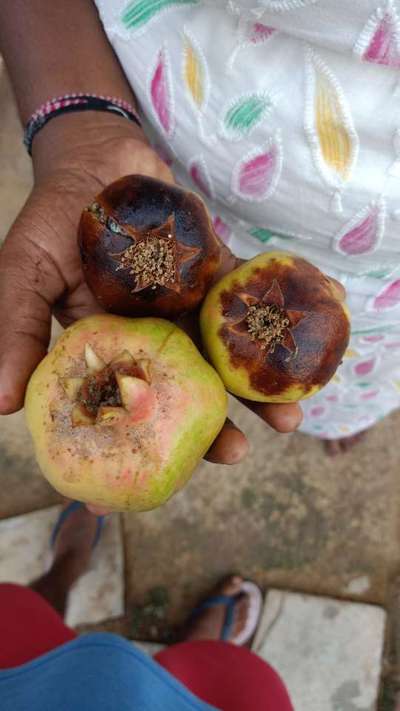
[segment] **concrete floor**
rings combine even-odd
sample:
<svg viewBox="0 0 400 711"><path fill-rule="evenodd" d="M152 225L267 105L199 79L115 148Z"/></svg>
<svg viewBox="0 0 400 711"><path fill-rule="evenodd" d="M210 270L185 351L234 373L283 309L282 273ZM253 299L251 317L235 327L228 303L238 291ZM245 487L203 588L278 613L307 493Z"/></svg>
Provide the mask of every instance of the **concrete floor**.
<svg viewBox="0 0 400 711"><path fill-rule="evenodd" d="M287 436L275 434L237 403L232 403L232 413L252 442L252 451L244 463L230 468L207 464L201 466L186 489L159 510L139 515L123 515L127 582L127 616L111 629L156 639L168 639L172 625L180 621L198 596L223 575L235 570L255 580L264 587L272 586L382 604L392 611L392 620L387 672L390 678L397 678L396 629L398 602L396 581L400 566L399 535L400 482L399 478L398 433L400 429L400 412L379 424L352 452L333 460L327 458L319 442L298 434ZM22 414L18 413L0 421L1 518L48 506L60 500L38 473ZM31 182L30 163L22 147L20 130L8 85L3 74L0 78L0 183L1 239L26 196ZM132 613L139 610L141 615L133 630Z"/></svg>

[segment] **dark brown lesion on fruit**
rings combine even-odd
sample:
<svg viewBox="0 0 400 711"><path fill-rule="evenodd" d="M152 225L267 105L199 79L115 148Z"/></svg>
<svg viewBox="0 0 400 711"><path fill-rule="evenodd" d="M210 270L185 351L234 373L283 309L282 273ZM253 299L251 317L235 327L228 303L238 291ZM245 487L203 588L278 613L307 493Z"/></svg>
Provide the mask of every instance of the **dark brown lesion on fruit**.
<svg viewBox="0 0 400 711"><path fill-rule="evenodd" d="M174 185L169 185L148 177L135 175L122 178L106 188L82 214L79 230L79 244L84 274L89 286L102 306L113 313L132 316L154 315L173 318L197 307L203 298L221 261L221 246L204 205L199 197ZM158 240L161 247L155 249ZM175 261L171 265L171 255Z"/></svg>
<svg viewBox="0 0 400 711"><path fill-rule="evenodd" d="M122 401L114 370L107 365L101 372L86 377L77 395L77 403L83 405L89 415L96 416L100 407L104 406L117 407L122 407Z"/></svg>
<svg viewBox="0 0 400 711"><path fill-rule="evenodd" d="M231 319L228 328L237 333L250 336L251 340L257 344L261 350L269 354L274 353L277 346L281 344L289 353L289 357L293 358L297 356L298 350L294 335L292 330L308 315L305 310L286 309L285 299L278 281L273 279L272 284L259 299L253 294L244 291L237 295L247 308L246 315L238 320Z"/></svg>
<svg viewBox="0 0 400 711"><path fill-rule="evenodd" d="M149 388L152 380L152 367L150 359L140 357L136 359L129 351L125 350L108 363L103 361L87 342L85 350L86 373L82 376L76 377L70 376L61 378L60 382L66 395L73 405L71 412L71 421L73 426L90 425L104 422L112 424L112 420L123 415L124 411L131 411L131 397L136 387L136 381L143 380Z"/></svg>
<svg viewBox="0 0 400 711"><path fill-rule="evenodd" d="M177 290L179 286L177 279L176 251L170 238L158 237L150 233L144 238L139 240L126 249L120 256L120 263L116 270L127 269L130 275L134 277L135 286L132 292L137 292L147 288L155 289L159 286L165 286Z"/></svg>
<svg viewBox="0 0 400 711"><path fill-rule="evenodd" d="M183 266L188 262L198 256L201 250L196 247L190 247L178 241L176 237L175 217L172 213L165 223L154 228L132 229L130 237L134 242L121 253L112 255L118 262L117 271L122 269L127 270L129 275L133 277L133 287L130 293L135 293L148 289L154 290L161 286L177 293L181 291L181 275Z"/></svg>
<svg viewBox="0 0 400 711"><path fill-rule="evenodd" d="M248 331L252 340L258 342L261 348L269 353L273 353L276 346L284 340L286 331L290 325L290 321L287 317L286 313L275 304L267 305L258 304L249 307L248 313L246 319Z"/></svg>
<svg viewBox="0 0 400 711"><path fill-rule="evenodd" d="M109 252L109 255L117 261L116 271L126 270L133 282L132 294L148 289L155 290L160 286L178 293L181 289L181 271L184 264L198 256L201 250L195 247L190 247L179 242L176 237L175 215L171 214L164 223L155 227L135 228L129 225L125 226L114 217L107 214L105 209L96 200L87 209L99 223L106 226L113 234L128 238L131 244L121 252L117 253Z"/></svg>
<svg viewBox="0 0 400 711"><path fill-rule="evenodd" d="M274 258L265 268L256 268L246 283L233 282L229 289L221 293L220 297L224 322L218 333L229 353L232 367L247 370L251 386L265 395L278 395L293 386L302 385L305 394L316 386L321 386L330 380L336 370L348 342L350 326L340 303L333 299L327 282L321 272L303 259L293 257L293 267Z"/></svg>

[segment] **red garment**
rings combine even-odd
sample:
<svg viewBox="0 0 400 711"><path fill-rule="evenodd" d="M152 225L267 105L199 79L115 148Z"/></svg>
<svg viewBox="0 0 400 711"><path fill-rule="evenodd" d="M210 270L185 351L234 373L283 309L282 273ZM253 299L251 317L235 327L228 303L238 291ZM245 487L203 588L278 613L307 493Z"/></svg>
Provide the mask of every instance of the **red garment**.
<svg viewBox="0 0 400 711"><path fill-rule="evenodd" d="M246 647L240 647L221 641L209 641L186 642L166 648L154 657L161 665L202 700L224 711L294 711L285 687L275 670Z"/></svg>
<svg viewBox="0 0 400 711"><path fill-rule="evenodd" d="M66 626L60 616L43 597L29 588L9 583L0 585L0 669L9 668L21 665L73 639L77 636L75 632Z"/></svg>
<svg viewBox="0 0 400 711"><path fill-rule="evenodd" d="M199 698L223 711L294 711L286 690L276 671L245 647L238 647L222 641L193 641L174 645L163 650L154 659ZM56 611L37 593L28 588L13 584L0 584L0 670L19 666L77 637L73 630L66 626Z"/></svg>

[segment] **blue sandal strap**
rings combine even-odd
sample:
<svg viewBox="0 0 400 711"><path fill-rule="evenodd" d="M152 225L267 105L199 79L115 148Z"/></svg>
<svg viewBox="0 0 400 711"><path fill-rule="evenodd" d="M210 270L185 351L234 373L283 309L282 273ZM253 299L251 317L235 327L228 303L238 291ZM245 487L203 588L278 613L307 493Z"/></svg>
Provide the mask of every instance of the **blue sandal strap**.
<svg viewBox="0 0 400 711"><path fill-rule="evenodd" d="M97 516L97 525L95 537L93 542L92 549L94 549L97 545L100 539L103 528L104 527L105 517L104 515L100 515L102 516Z"/></svg>
<svg viewBox="0 0 400 711"><path fill-rule="evenodd" d="M239 598L236 596L231 598L231 602L227 605L226 610L225 618L220 637L221 640L225 641L229 640L234 622L234 617L235 607Z"/></svg>
<svg viewBox="0 0 400 711"><path fill-rule="evenodd" d="M195 608L191 616L191 619L195 618L205 610L222 604L226 606L226 611L223 626L221 632L220 639L226 641L229 639L234 620L234 609L240 597L240 592L238 595L234 596L225 595L223 594L211 596Z"/></svg>
<svg viewBox="0 0 400 711"><path fill-rule="evenodd" d="M51 547L53 548L57 537L62 526L66 519L74 512L85 506L85 504L81 502L76 501L72 501L66 508L62 510L54 527L51 535L50 542ZM101 532L103 528L104 522L104 516L97 516L97 527L95 536L92 548L95 548L100 538Z"/></svg>
<svg viewBox="0 0 400 711"><path fill-rule="evenodd" d="M193 614L197 615L203 611L203 610L211 608L217 606L221 604L229 605L233 599L232 596L221 594L217 595L211 596L207 598L195 608Z"/></svg>

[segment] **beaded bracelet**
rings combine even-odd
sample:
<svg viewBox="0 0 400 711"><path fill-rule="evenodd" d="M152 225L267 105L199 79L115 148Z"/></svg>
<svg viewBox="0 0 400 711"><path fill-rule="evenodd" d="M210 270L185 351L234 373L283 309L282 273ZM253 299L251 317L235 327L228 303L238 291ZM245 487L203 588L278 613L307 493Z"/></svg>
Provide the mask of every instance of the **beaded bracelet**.
<svg viewBox="0 0 400 711"><path fill-rule="evenodd" d="M141 127L141 122L134 108L126 101L113 97L80 93L73 93L51 99L42 104L32 115L28 121L25 128L23 142L31 156L33 139L43 126L54 117L66 113L91 110L117 113Z"/></svg>

